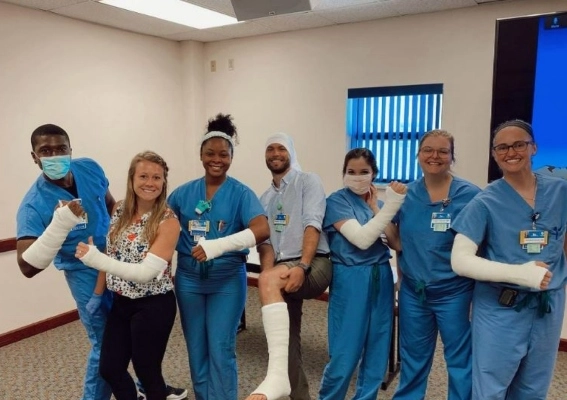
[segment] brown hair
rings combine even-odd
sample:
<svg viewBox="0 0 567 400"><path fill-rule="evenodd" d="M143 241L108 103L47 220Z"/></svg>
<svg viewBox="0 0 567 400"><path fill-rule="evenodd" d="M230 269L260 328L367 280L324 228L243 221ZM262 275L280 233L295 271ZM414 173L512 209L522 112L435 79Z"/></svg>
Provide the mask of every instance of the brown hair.
<svg viewBox="0 0 567 400"><path fill-rule="evenodd" d="M454 151L454 138L452 134L445 130L438 129L434 129L434 130L429 131L422 136L419 141L418 152L421 150L424 140L429 137L442 137L448 139L450 143L451 157L453 162L455 162L456 161Z"/></svg>

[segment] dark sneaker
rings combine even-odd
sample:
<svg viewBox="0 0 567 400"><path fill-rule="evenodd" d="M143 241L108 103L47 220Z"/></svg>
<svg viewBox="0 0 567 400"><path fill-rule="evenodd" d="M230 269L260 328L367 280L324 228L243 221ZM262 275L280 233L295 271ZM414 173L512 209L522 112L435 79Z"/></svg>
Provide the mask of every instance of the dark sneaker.
<svg viewBox="0 0 567 400"><path fill-rule="evenodd" d="M186 399L188 392L186 389L182 388L177 388L167 385L166 384L167 395L166 399L169 400L179 400Z"/></svg>
<svg viewBox="0 0 567 400"><path fill-rule="evenodd" d="M186 389L181 388L177 388L167 385L166 386L167 400L179 400L186 399L188 393ZM146 400L146 398L144 390L141 386L138 389L138 400Z"/></svg>

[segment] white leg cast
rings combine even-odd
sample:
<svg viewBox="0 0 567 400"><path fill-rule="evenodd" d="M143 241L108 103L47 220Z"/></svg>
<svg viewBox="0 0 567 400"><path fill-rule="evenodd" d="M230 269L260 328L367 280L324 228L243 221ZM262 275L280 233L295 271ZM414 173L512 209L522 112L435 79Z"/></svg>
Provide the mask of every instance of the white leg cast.
<svg viewBox="0 0 567 400"><path fill-rule="evenodd" d="M264 380L252 394L261 394L266 396L267 400L276 400L282 397L289 396L291 391L288 373L288 356L289 334L289 316L286 302L277 302L262 307L262 318L267 341L269 356L267 374Z"/></svg>

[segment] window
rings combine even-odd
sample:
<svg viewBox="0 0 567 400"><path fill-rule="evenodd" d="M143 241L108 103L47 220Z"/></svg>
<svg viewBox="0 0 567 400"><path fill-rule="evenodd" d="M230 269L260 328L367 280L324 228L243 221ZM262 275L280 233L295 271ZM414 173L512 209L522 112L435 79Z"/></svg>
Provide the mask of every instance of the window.
<svg viewBox="0 0 567 400"><path fill-rule="evenodd" d="M387 182L394 180L409 182L421 177L421 170L416 158L419 139L427 132L433 129L439 129L441 125L442 102L443 84L429 84L421 85L348 89L347 118L347 132L350 149L360 147L366 148L372 151L377 159L379 174L375 182Z"/></svg>

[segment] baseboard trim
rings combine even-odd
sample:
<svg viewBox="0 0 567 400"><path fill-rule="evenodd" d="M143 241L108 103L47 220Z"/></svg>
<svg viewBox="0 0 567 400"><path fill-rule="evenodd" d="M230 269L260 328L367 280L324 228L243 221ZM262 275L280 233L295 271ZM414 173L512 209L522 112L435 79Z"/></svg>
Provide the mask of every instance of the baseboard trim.
<svg viewBox="0 0 567 400"><path fill-rule="evenodd" d="M567 339L560 339L559 347L559 351L567 352Z"/></svg>
<svg viewBox="0 0 567 400"><path fill-rule="evenodd" d="M77 310L73 310L68 312L19 328L0 335L0 348L7 345L11 344L30 337L47 331L77 320L79 319Z"/></svg>

